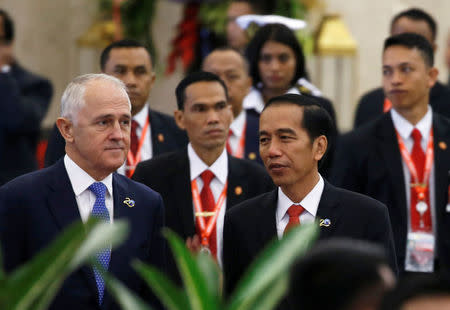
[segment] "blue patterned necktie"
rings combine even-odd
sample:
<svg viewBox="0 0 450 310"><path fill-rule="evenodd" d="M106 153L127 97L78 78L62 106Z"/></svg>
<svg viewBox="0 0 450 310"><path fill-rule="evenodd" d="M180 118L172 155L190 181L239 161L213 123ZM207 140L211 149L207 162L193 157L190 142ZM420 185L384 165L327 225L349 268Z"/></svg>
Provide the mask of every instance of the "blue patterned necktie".
<svg viewBox="0 0 450 310"><path fill-rule="evenodd" d="M96 198L92 211L92 216L96 217L102 221L109 222L110 220L109 213L106 207L105 203L105 199L106 187L102 182L96 182L89 186L89 190L95 194ZM94 273L99 295L99 304L102 304L104 293L105 285L104 280L101 275L99 271L94 266ZM111 248L108 248L103 250L97 254L97 258L99 262L106 271L109 265Z"/></svg>

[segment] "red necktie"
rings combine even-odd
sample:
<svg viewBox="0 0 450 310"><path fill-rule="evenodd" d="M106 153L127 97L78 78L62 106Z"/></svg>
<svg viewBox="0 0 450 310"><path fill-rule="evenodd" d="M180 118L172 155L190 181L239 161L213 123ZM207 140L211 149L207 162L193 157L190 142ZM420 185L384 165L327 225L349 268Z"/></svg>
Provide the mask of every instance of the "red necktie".
<svg viewBox="0 0 450 310"><path fill-rule="evenodd" d="M287 211L287 213L289 216L289 221L287 225L284 230L283 235L287 233L288 231L289 230L294 227L300 225L300 221L299 217L300 215L304 210L304 208L300 205L298 205L292 204Z"/></svg>
<svg viewBox="0 0 450 310"><path fill-rule="evenodd" d="M233 152L229 141L231 136L233 135L233 132L230 128L229 130L226 146L227 152L231 155L233 155Z"/></svg>
<svg viewBox="0 0 450 310"><path fill-rule="evenodd" d="M203 186L202 190L200 194L201 202L202 202L203 212L213 212L215 208L215 201L214 196L211 190L210 184L215 175L209 170L205 170L201 175L203 182ZM216 257L217 250L216 237L216 224L214 224L214 227L209 238L209 248L213 256ZM212 216L206 218L208 219L206 222L212 218Z"/></svg>
<svg viewBox="0 0 450 310"><path fill-rule="evenodd" d="M135 120L132 120L131 123L130 142L130 151L132 154L134 159L136 157L139 141L137 134L137 129L139 125ZM126 173L127 177L131 178L131 173L134 169L126 169ZM132 164L127 160L127 166L129 166Z"/></svg>
<svg viewBox="0 0 450 310"><path fill-rule="evenodd" d="M130 145L130 150L132 153L135 157L138 149L139 140L137 134L137 129L139 126L139 124L134 120L132 120L131 125Z"/></svg>
<svg viewBox="0 0 450 310"><path fill-rule="evenodd" d="M424 226L420 228L420 222L421 218L420 213L416 210L416 205L418 201L417 193L414 187L411 187L411 206L410 210L411 218L411 227L413 231L421 230L422 231L431 231L431 216L429 198L429 193L428 189L425 193L425 202L427 203L428 207L424 214L422 215L422 219ZM426 183L428 184L428 180L424 180L423 179L425 162L425 154L421 146L421 140L422 136L420 132L417 128L414 128L411 135L414 142L413 147L411 153L411 157L413 161L419 178L418 182L423 180Z"/></svg>

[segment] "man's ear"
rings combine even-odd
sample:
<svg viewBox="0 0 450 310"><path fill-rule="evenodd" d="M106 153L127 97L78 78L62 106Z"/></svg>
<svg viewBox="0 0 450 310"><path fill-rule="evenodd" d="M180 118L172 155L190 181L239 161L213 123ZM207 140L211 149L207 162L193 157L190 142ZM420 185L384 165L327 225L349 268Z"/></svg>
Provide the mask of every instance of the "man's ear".
<svg viewBox="0 0 450 310"><path fill-rule="evenodd" d="M67 118L61 117L59 117L56 121L56 125L65 141L68 142L72 143L74 141L73 134L73 122Z"/></svg>
<svg viewBox="0 0 450 310"><path fill-rule="evenodd" d="M318 161L322 159L326 152L328 144L327 138L323 135L321 135L314 140L313 147L313 153L314 159Z"/></svg>
<svg viewBox="0 0 450 310"><path fill-rule="evenodd" d="M185 130L184 121L184 111L180 110L175 110L174 113L174 118L177 125L180 129Z"/></svg>
<svg viewBox="0 0 450 310"><path fill-rule="evenodd" d="M435 84L437 81L439 72L437 68L435 67L433 67L429 69L429 87L432 88Z"/></svg>

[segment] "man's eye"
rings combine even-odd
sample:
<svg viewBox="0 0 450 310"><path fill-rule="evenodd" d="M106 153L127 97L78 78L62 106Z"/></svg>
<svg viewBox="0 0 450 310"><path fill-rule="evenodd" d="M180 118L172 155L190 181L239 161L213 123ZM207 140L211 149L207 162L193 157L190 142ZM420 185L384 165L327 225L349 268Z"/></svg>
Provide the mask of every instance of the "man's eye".
<svg viewBox="0 0 450 310"><path fill-rule="evenodd" d="M269 55L262 55L260 61L261 59L261 62L269 63L271 61L272 57Z"/></svg>
<svg viewBox="0 0 450 310"><path fill-rule="evenodd" d="M124 74L126 70L123 68L115 68L114 71L115 74Z"/></svg>
<svg viewBox="0 0 450 310"><path fill-rule="evenodd" d="M267 143L269 139L267 137L263 137L261 138L260 139L260 144L262 144Z"/></svg>
<svg viewBox="0 0 450 310"><path fill-rule="evenodd" d="M215 107L216 110L222 110L226 108L227 104L226 102L222 102L218 103Z"/></svg>
<svg viewBox="0 0 450 310"><path fill-rule="evenodd" d="M290 57L288 54L281 54L278 59L279 59L280 62L284 63L288 61L289 61Z"/></svg>

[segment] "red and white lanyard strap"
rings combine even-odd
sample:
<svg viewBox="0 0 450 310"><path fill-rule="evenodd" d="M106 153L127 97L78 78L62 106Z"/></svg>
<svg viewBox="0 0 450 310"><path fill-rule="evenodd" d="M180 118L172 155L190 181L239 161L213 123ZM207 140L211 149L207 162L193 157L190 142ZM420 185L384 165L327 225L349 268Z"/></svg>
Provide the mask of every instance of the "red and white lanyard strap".
<svg viewBox="0 0 450 310"><path fill-rule="evenodd" d="M419 202L425 200L425 193L428 187L429 179L434 158L433 130L431 129L428 143L426 151L425 163L423 179L419 181L417 170L411 157L401 137L398 132L396 132L399 146L401 154L409 170L412 180L411 185L417 193Z"/></svg>
<svg viewBox="0 0 450 310"><path fill-rule="evenodd" d="M147 118L140 137L137 151L135 156L132 154L131 149L128 153L127 157L128 167L128 172L130 178L133 175L137 165L140 162L142 153L142 148L145 141L146 134L149 126L149 119Z"/></svg>
<svg viewBox="0 0 450 310"><path fill-rule="evenodd" d="M227 184L226 182L222 192L212 212L207 212L203 211L202 204L196 180L192 180L191 183L192 193L194 205L195 212L195 216L200 230L201 244L207 247L209 246L209 238L216 224L216 222L222 206L226 197L227 188ZM205 217L210 217L208 223L205 222Z"/></svg>
<svg viewBox="0 0 450 310"><path fill-rule="evenodd" d="M244 126L236 151L232 155L238 158L244 158L245 141L246 129L246 121L244 125Z"/></svg>

